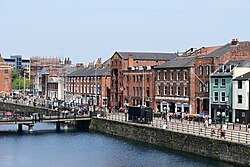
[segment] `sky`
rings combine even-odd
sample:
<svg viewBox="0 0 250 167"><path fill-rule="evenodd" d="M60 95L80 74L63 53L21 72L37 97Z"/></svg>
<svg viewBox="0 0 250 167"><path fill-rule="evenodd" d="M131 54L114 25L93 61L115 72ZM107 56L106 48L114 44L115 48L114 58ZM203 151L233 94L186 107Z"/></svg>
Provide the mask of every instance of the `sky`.
<svg viewBox="0 0 250 167"><path fill-rule="evenodd" d="M13 55L21 55L25 58L29 58L34 56L47 57L69 57L74 64L80 62L86 64L95 61L100 58L104 61L111 57L115 51L160 52L171 52L184 51L192 47L196 48L207 46L223 45L231 41L232 38L236 38L240 41L250 41L250 0L134 0L0 0L0 52L3 58L7 58Z"/></svg>

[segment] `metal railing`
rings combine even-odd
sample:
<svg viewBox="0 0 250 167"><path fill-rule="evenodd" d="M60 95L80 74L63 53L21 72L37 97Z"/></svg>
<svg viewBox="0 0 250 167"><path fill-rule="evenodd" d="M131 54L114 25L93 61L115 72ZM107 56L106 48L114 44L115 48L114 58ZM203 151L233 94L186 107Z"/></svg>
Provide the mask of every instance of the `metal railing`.
<svg viewBox="0 0 250 167"><path fill-rule="evenodd" d="M152 121L148 120L141 120L140 118L136 117L132 117L132 120L128 120L128 116L123 113L113 113L111 114L106 114L103 118L122 122L126 122L134 124L139 124L145 126L149 126L162 129L178 132L196 135L201 136L218 139L236 142L250 144L250 134L246 130L246 125L234 124L229 124L227 125L227 129L224 134L222 130L221 132L221 124L215 124L217 125L213 128L210 126L206 127L203 123L199 122L187 121L186 120L182 121L178 119L172 119L171 123L166 121L160 118L153 118L153 120Z"/></svg>

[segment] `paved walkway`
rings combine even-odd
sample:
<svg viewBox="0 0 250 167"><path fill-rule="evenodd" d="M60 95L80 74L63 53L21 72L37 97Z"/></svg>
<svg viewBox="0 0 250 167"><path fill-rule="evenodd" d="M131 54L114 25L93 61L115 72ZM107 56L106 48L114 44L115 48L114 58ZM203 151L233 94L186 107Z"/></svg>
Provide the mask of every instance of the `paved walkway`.
<svg viewBox="0 0 250 167"><path fill-rule="evenodd" d="M187 120L182 121L178 119L174 119L173 118L171 122L166 122L166 120L162 120L161 118L153 118L153 121L147 124L143 124L139 121L134 122L130 121L126 118L124 113L114 113L112 114L108 113L107 115L102 118L113 120L124 122L127 122L139 124L147 126L150 126L163 129L179 132L192 134L197 135L224 140L243 143L250 144L250 133L246 132L246 125L242 125L238 124L234 125L229 123L224 138L221 134L221 125L217 124L215 128L210 127L212 126L205 127L203 123L196 122L190 121L185 121Z"/></svg>

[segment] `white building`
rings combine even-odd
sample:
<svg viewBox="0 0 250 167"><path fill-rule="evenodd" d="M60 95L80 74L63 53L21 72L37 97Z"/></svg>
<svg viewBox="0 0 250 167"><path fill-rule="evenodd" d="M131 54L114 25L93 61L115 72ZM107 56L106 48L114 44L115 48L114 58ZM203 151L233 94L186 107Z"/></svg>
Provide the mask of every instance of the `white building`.
<svg viewBox="0 0 250 167"><path fill-rule="evenodd" d="M233 96L232 107L233 111L235 114L235 122L245 123L249 123L250 121L249 102L249 92L250 72L246 72L246 73L241 75L237 77L233 80Z"/></svg>

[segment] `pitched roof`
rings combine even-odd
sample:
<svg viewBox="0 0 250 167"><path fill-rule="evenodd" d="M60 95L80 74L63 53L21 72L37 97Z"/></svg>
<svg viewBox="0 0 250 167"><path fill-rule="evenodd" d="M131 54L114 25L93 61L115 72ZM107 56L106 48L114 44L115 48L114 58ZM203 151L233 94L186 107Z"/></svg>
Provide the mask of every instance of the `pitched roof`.
<svg viewBox="0 0 250 167"><path fill-rule="evenodd" d="M130 55L134 57L132 58L135 60L164 60L168 61L173 59L177 57L177 54L175 53L157 53L141 52L116 52L124 58L122 59L128 59Z"/></svg>
<svg viewBox="0 0 250 167"><path fill-rule="evenodd" d="M211 73L211 77L217 77L232 76L233 74L232 69L230 68L235 67L250 67L250 62L246 60L230 60L226 62L223 67L225 69L220 69L220 68L217 70L212 74Z"/></svg>
<svg viewBox="0 0 250 167"><path fill-rule="evenodd" d="M105 66L107 67L102 68L104 67L94 68L90 68L86 67L75 71L67 75L68 77L72 76L76 77L75 76L77 77L78 76L103 76L107 75L105 76L110 76L110 66Z"/></svg>
<svg viewBox="0 0 250 167"><path fill-rule="evenodd" d="M234 80L244 80L242 81L246 80L250 80L250 72L248 72L235 78Z"/></svg>
<svg viewBox="0 0 250 167"><path fill-rule="evenodd" d="M173 68L188 67L192 67L194 66L195 58L194 56L191 56L187 57L178 57L169 61L165 63L155 67L156 68Z"/></svg>
<svg viewBox="0 0 250 167"><path fill-rule="evenodd" d="M227 44L223 46L218 49L217 49L214 51L203 57L214 57L214 58L223 56L225 54L232 51L233 50L240 47L241 46L247 42L240 42L236 45L232 45L231 43L227 43Z"/></svg>

